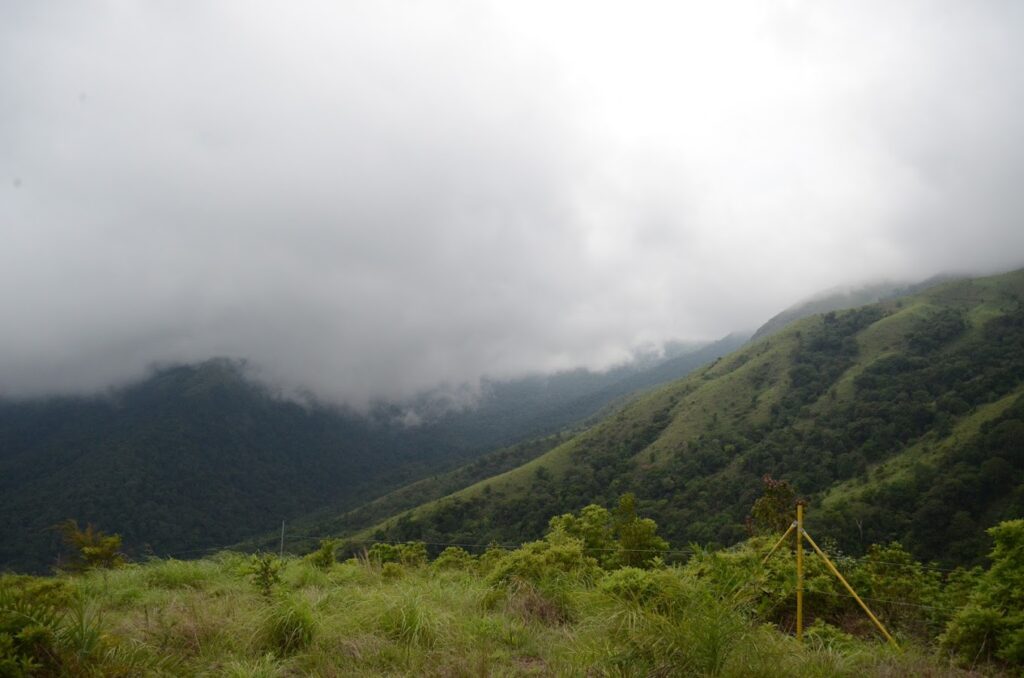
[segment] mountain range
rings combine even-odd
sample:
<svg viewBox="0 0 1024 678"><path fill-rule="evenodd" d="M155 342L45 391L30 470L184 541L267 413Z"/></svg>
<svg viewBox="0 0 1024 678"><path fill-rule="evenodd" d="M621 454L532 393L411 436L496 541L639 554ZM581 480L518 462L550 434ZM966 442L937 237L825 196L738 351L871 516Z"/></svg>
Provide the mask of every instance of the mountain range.
<svg viewBox="0 0 1024 678"><path fill-rule="evenodd" d="M139 383L94 396L0 401L0 510L6 519L0 529L0 568L41 571L53 565L59 552L59 536L50 528L69 517L121 535L130 554L186 557L242 540L311 513L349 510L403 485L450 470L497 449L553 434L590 417L639 388L679 377L742 344L746 336L735 335L701 346L674 346L603 372L580 370L502 381L485 379L474 404L452 405L439 393L428 393L402 403L378 403L366 412L287 398L255 378L244 361L224 359L161 368ZM540 443L519 448L537 454L547 449Z"/></svg>
<svg viewBox="0 0 1024 678"><path fill-rule="evenodd" d="M816 532L855 554L871 543L899 539L918 557L953 564L976 562L985 551L984 527L1024 513L1024 270L987 278L950 280L815 298L769 321L749 341L740 333L703 346L677 346L604 372L581 370L503 381L485 380L473 405L446 404L443 393L428 393L402 403L379 403L366 412L288 399L252 377L244 362L225 359L161 368L139 383L101 395L0 402L0 508L8 519L0 529L0 567L39 572L53 565L60 545L52 526L70 517L122 535L129 554L187 557L232 544L253 548L277 547L282 520L287 524L287 548L310 551L322 537L345 537L354 549L367 540L422 540L432 543L517 543L543 534L548 517L593 503L608 505L629 491L673 543L731 544L745 537L747 513L767 476L787 480L811 501L808 519ZM846 309L865 295L882 300Z"/></svg>

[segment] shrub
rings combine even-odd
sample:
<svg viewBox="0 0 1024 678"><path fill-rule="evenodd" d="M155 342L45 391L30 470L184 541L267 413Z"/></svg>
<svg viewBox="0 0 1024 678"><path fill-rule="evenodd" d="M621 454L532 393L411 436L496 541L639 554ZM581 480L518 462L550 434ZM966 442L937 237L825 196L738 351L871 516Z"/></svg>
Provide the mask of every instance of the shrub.
<svg viewBox="0 0 1024 678"><path fill-rule="evenodd" d="M60 651L57 645L64 614L53 597L36 589L32 577L4 576L0 578L0 670L0 675L31 675L35 672L46 672L59 673L60 664Z"/></svg>
<svg viewBox="0 0 1024 678"><path fill-rule="evenodd" d="M545 626L556 626L572 621L574 616L567 592L564 588L548 582L539 585L520 578L513 578L505 588L505 610L526 622L535 622Z"/></svg>
<svg viewBox="0 0 1024 678"><path fill-rule="evenodd" d="M593 582L599 574L600 570L597 560L585 554L583 544L580 540L564 536L526 543L520 548L503 554L496 562L486 578L487 582L493 585L506 585L516 578L537 584L554 579Z"/></svg>
<svg viewBox="0 0 1024 678"><path fill-rule="evenodd" d="M322 569L328 569L336 563L336 553L341 540L328 538L320 540L318 549L306 556L306 561L315 567Z"/></svg>
<svg viewBox="0 0 1024 678"><path fill-rule="evenodd" d="M64 581L56 580L40 580L32 577L0 576L0 676L40 675L107 676L151 675L156 672L174 670L174 658L153 659L139 645L121 644L103 629L103 620L95 606L74 595Z"/></svg>
<svg viewBox="0 0 1024 678"><path fill-rule="evenodd" d="M668 543L656 534L657 526L653 519L637 517L634 494L628 493L620 498L618 505L613 513L613 533L616 538L617 549L614 562L615 566L648 567L655 566L668 549Z"/></svg>
<svg viewBox="0 0 1024 678"><path fill-rule="evenodd" d="M449 546L441 552L432 564L436 570L455 569L465 571L470 570L475 561L474 557L469 553L460 547L453 546Z"/></svg>
<svg viewBox="0 0 1024 678"><path fill-rule="evenodd" d="M405 573L405 571L402 565L396 562L385 562L381 567L381 576L386 580L396 580L402 578Z"/></svg>
<svg viewBox="0 0 1024 678"><path fill-rule="evenodd" d="M848 578L860 595L874 600L871 604L872 610L889 625L925 638L933 638L946 620L939 597L942 589L941 577L936 570L927 569L917 561L896 541L886 545L872 545L865 556L859 560L848 574Z"/></svg>
<svg viewBox="0 0 1024 678"><path fill-rule="evenodd" d="M637 567L652 567L662 562L661 558L668 549L668 543L656 534L657 524L649 518L641 518L636 515L636 500L632 493L621 495L617 507L611 511L596 505L590 505L581 510L578 516L570 513L554 517L549 522L549 536L565 535L579 540L587 551L593 554L603 568L610 569L626 566Z"/></svg>
<svg viewBox="0 0 1024 678"><path fill-rule="evenodd" d="M406 566L414 567L426 564L428 559L426 547L423 542L412 542L400 544L392 544L380 542L373 544L367 552L367 560L378 567L386 563L399 563Z"/></svg>
<svg viewBox="0 0 1024 678"><path fill-rule="evenodd" d="M484 553L477 558L476 567L479 574L486 576L490 574L494 569L505 557L510 551L498 544L492 543L487 548Z"/></svg>
<svg viewBox="0 0 1024 678"><path fill-rule="evenodd" d="M71 557L66 563L62 563L62 569L72 572L80 572L98 568L114 568L123 566L125 562L124 556L120 551L122 541L120 535L108 535L94 528L93 524L87 524L84 530L78 527L77 521L69 519L53 528L59 531L65 544L71 550Z"/></svg>
<svg viewBox="0 0 1024 678"><path fill-rule="evenodd" d="M281 582L280 573L283 563L275 554L256 554L252 556L246 572L250 576L250 580L260 591L263 596L268 598L272 596L275 587Z"/></svg>
<svg viewBox="0 0 1024 678"><path fill-rule="evenodd" d="M965 659L983 658L988 659L996 658L1019 667L1024 665L1024 518L1003 522L987 531L996 541L990 556L993 563L990 569L980 576L967 604L956 613L940 639L941 646L957 651Z"/></svg>
<svg viewBox="0 0 1024 678"><path fill-rule="evenodd" d="M682 569L675 567L653 571L634 568L623 568L608 575L599 585L599 590L607 596L621 603L625 603L627 608L640 609L669 617L676 615L690 603L694 596L695 582L687 578Z"/></svg>

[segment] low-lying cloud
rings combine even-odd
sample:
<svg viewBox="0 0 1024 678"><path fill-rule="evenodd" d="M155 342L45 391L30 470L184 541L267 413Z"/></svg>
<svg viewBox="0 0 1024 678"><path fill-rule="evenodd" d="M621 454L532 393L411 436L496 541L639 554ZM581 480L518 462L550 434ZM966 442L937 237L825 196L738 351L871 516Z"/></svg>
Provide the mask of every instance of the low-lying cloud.
<svg viewBox="0 0 1024 678"><path fill-rule="evenodd" d="M224 355L248 358L273 380L350 404L404 396L435 385L622 360L638 345L679 337L708 338L752 327L788 304L823 288L883 277L909 279L944 271L988 271L1024 264L1024 198L1016 183L1024 174L1021 61L1024 11L1017 3L792 3L771 10L756 2L634 5L397 2L287 5L251 3L59 6L14 2L0 9L0 393L14 397L95 390L139 376L149 364Z"/></svg>

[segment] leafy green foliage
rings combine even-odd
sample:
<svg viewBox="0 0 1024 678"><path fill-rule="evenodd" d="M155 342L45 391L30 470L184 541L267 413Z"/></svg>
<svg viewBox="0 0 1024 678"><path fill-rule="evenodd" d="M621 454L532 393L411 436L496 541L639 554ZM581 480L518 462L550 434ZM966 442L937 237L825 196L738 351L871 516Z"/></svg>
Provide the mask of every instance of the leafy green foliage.
<svg viewBox="0 0 1024 678"><path fill-rule="evenodd" d="M467 571L471 570L475 560L473 556L463 548L456 546L449 546L442 551L433 562L432 565L435 569L442 570L460 570Z"/></svg>
<svg viewBox="0 0 1024 678"><path fill-rule="evenodd" d="M942 639L942 646L958 651L963 658L997 658L1018 667L1024 667L1024 519L1003 522L987 531L996 541L990 556L993 566L980 577L965 606L958 611L947 627Z"/></svg>
<svg viewBox="0 0 1024 678"><path fill-rule="evenodd" d="M380 542L372 544L367 553L368 561L379 566L390 563L400 564L409 567L418 567L426 564L428 559L426 545L421 542L413 542L398 544L392 544Z"/></svg>
<svg viewBox="0 0 1024 678"><path fill-rule="evenodd" d="M20 576L0 575L0 675L7 676L120 676L157 674L173 668L177 663L174 657L157 657L130 643L123 643L105 632L104 619L97 607L76 593L68 581L40 579Z"/></svg>
<svg viewBox="0 0 1024 678"><path fill-rule="evenodd" d="M125 565L125 559L121 551L121 535L107 535L97 529L91 524L87 524L85 529L80 529L76 521L71 518L56 527L70 551L70 558L61 564L62 569L72 572L80 572L96 568L107 569Z"/></svg>
<svg viewBox="0 0 1024 678"><path fill-rule="evenodd" d="M586 553L584 545L580 540L557 533L552 533L546 539L527 543L518 549L506 553L494 563L492 568L487 575L487 581L496 585L511 585L517 580L530 582L534 584L543 584L555 580L590 582L596 579L600 570L597 560Z"/></svg>
<svg viewBox="0 0 1024 678"><path fill-rule="evenodd" d="M336 553L342 540L336 539L328 538L320 540L319 546L317 550L307 556L307 559L311 564L320 569L329 569L336 561Z"/></svg>
<svg viewBox="0 0 1024 678"><path fill-rule="evenodd" d="M600 591L616 599L630 602L640 605L647 603L657 596L662 593L657 577L649 571L629 566L611 572L601 579L598 587Z"/></svg>
<svg viewBox="0 0 1024 678"><path fill-rule="evenodd" d="M272 553L253 554L246 570L251 582L256 586L264 597L269 599L273 594L276 588L281 582L280 572L283 565L282 561Z"/></svg>
<svg viewBox="0 0 1024 678"><path fill-rule="evenodd" d="M752 534L780 534L785 532L793 522L794 508L796 501L796 491L787 480L774 480L769 473L762 478L764 489L762 496L754 502L749 523Z"/></svg>
<svg viewBox="0 0 1024 678"><path fill-rule="evenodd" d="M661 559L668 548L668 543L656 534L657 526L653 519L637 517L635 496L628 493L621 497L617 506L612 512L595 504L582 508L578 516L570 513L552 518L549 522L551 534L563 533L582 542L585 549L597 559L602 566L609 569L622 566L633 567L650 567Z"/></svg>

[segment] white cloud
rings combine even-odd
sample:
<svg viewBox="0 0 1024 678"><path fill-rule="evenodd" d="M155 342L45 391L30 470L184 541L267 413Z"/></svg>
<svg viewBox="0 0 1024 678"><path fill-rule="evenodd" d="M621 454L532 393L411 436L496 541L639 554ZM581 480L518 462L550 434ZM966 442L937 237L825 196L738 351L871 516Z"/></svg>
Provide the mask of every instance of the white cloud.
<svg viewBox="0 0 1024 678"><path fill-rule="evenodd" d="M674 337L710 337L755 324L800 297L841 283L1017 266L1024 251L1021 125L1021 10L1015 4L911 3L544 3L396 2L289 5L256 2L158 6L6 4L0 11L0 313L0 392L17 395L97 388L137 376L153 361L192 360L224 354L249 358L275 379L350 403L403 395L436 384L621 359L633 346Z"/></svg>

